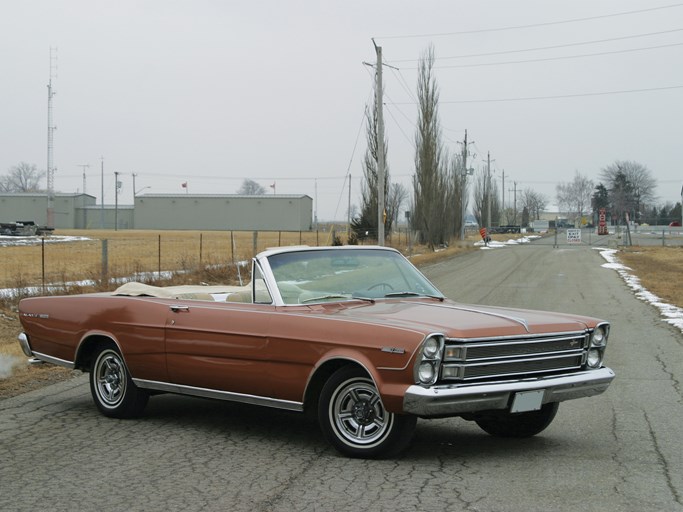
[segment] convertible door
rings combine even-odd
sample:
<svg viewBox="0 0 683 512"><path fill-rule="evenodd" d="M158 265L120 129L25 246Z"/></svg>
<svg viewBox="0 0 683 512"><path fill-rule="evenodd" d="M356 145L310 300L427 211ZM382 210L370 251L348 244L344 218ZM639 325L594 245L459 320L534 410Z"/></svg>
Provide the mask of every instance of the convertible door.
<svg viewBox="0 0 683 512"><path fill-rule="evenodd" d="M170 305L166 329L166 344L168 371L171 383L194 387L261 396L272 396L267 373L268 327L274 306L258 304L218 303L199 301L179 301Z"/></svg>

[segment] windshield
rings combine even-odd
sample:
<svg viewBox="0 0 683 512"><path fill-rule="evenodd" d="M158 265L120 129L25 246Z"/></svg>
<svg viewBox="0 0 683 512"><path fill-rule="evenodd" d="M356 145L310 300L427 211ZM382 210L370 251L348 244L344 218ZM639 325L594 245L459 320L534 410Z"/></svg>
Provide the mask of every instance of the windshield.
<svg viewBox="0 0 683 512"><path fill-rule="evenodd" d="M330 249L284 253L272 255L268 258L272 272L284 302L288 304L298 304L357 299L395 298L414 296L443 296L412 264L399 254L392 251L375 249L341 250Z"/></svg>

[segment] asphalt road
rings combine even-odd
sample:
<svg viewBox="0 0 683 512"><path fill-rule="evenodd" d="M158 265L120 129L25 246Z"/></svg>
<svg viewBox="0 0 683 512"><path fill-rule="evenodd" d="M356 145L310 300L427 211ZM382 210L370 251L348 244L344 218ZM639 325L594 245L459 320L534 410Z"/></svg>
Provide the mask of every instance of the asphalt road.
<svg viewBox="0 0 683 512"><path fill-rule="evenodd" d="M411 447L400 459L380 461L351 460L340 457L326 444L315 424L299 414L235 404L167 395L152 398L143 419L124 421L103 418L92 404L85 376L0 402L0 510L210 511L331 511L354 510L393 511L415 510L530 511L683 511L683 393L683 335L659 319L654 308L634 298L614 271L600 267L604 261L595 249L525 245L471 253L423 270L447 295L460 301L577 312L610 320L613 325L606 361L618 374L606 395L563 403L554 423L540 436L522 441L490 438L474 425L459 419L420 421Z"/></svg>

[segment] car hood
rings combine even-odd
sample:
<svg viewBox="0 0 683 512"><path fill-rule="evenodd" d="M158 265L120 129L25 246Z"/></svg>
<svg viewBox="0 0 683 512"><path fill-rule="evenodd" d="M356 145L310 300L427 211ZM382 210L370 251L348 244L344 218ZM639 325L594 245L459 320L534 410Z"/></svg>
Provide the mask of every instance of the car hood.
<svg viewBox="0 0 683 512"><path fill-rule="evenodd" d="M558 313L465 304L458 303L448 300L443 302L425 298L421 300L397 300L378 301L374 304L366 304L341 308L323 308L330 314L342 316L360 322L364 322L398 328L421 331L426 334L437 332L453 338L472 338L531 335L583 331L587 328L595 326L598 320L588 317Z"/></svg>

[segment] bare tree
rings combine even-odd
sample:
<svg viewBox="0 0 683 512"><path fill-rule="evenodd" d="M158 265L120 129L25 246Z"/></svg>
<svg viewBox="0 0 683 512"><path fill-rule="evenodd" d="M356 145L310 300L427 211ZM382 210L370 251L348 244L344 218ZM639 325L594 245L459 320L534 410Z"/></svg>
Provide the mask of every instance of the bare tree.
<svg viewBox="0 0 683 512"><path fill-rule="evenodd" d="M573 181L568 183L559 183L556 187L556 197L559 208L570 216L574 216L575 224L579 221L588 210L590 206L594 188L594 182L581 174L576 170Z"/></svg>
<svg viewBox="0 0 683 512"><path fill-rule="evenodd" d="M549 200L543 195L530 188L525 188L521 194L521 208L528 210L529 220L539 220L541 214L545 209Z"/></svg>
<svg viewBox="0 0 683 512"><path fill-rule="evenodd" d="M12 192L10 184L9 176L5 175L6 176L0 176L0 193L8 193Z"/></svg>
<svg viewBox="0 0 683 512"><path fill-rule="evenodd" d="M626 179L639 194L641 202L650 203L656 199L655 193L657 185L657 181L652 175L651 171L645 166L637 162L629 161L616 161L601 170L600 175L602 182L606 184L608 189L614 182L618 174L622 173Z"/></svg>
<svg viewBox="0 0 683 512"><path fill-rule="evenodd" d="M439 95L433 72L435 58L433 46L429 46L419 61L417 92L418 100L418 113L416 138L415 172L413 179L413 208L412 227L418 231L420 241L432 248L445 242L444 216L445 198L443 193L446 188L446 165L441 137L441 130L438 112L438 101Z"/></svg>
<svg viewBox="0 0 683 512"><path fill-rule="evenodd" d="M8 175L0 177L0 191L11 193L20 193L43 192L39 185L41 180L45 177L46 173L43 171L38 171L35 164L30 164L22 162L17 165L10 168Z"/></svg>
<svg viewBox="0 0 683 512"><path fill-rule="evenodd" d="M459 237L464 219L463 212L466 212L468 204L469 190L463 160L462 154L456 153L452 157L448 166L448 172L444 181L444 186L442 191L444 207L443 216L443 227L447 235L453 238Z"/></svg>
<svg viewBox="0 0 683 512"><path fill-rule="evenodd" d="M474 214L477 221L480 226L486 226L489 204L490 200L491 221L491 225L499 225L499 221L501 213L501 206L499 196L497 183L489 177L486 170L482 168L476 177L474 187Z"/></svg>
<svg viewBox="0 0 683 512"><path fill-rule="evenodd" d="M640 163L631 161L616 161L601 170L600 178L610 192L614 190L619 197L615 197L616 202L610 198L610 203L617 208L613 213L620 217L626 212L630 212L633 220L639 221L646 206L654 204L657 199L655 195L657 182L648 168Z"/></svg>
<svg viewBox="0 0 683 512"><path fill-rule="evenodd" d="M408 191L405 186L399 183L392 183L389 189L387 204L388 219L387 222L392 226L396 226L398 222L400 210L402 209L408 198ZM392 217L389 220L389 211Z"/></svg>
<svg viewBox="0 0 683 512"><path fill-rule="evenodd" d="M263 186L256 182L250 179L244 179L244 180L240 188L238 189L237 194L244 195L266 195L266 190Z"/></svg>

